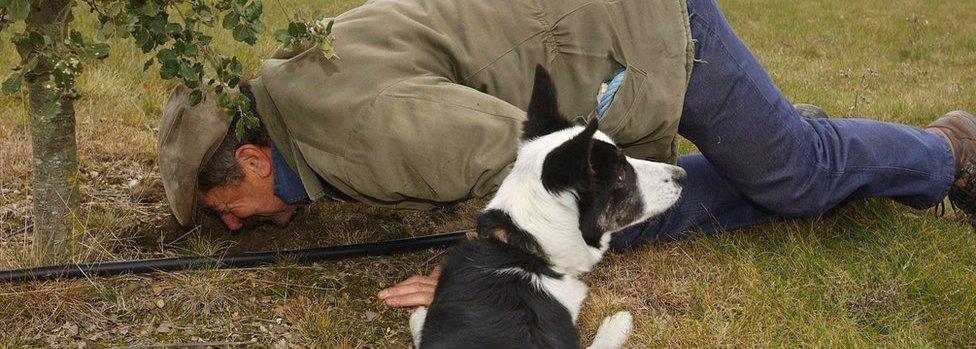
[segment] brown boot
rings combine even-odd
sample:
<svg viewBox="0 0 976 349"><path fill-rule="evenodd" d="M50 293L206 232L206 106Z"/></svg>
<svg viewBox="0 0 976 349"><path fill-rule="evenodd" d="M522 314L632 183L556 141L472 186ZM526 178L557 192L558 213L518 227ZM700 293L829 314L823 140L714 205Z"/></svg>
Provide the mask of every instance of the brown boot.
<svg viewBox="0 0 976 349"><path fill-rule="evenodd" d="M976 117L963 111L955 111L949 113L930 124L925 128L939 133L946 139L955 160L956 175L954 184L950 190L948 196L952 205L961 210L969 216L970 222L976 228Z"/></svg>

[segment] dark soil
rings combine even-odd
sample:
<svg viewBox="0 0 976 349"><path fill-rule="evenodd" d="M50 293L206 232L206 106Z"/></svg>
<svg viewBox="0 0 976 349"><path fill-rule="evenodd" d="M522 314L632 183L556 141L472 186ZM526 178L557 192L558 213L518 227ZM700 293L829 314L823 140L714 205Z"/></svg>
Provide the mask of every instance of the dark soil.
<svg viewBox="0 0 976 349"><path fill-rule="evenodd" d="M466 202L427 211L410 211L379 208L361 204L317 204L301 207L289 224L282 226L266 223L253 223L237 231L228 231L219 220L213 217L205 217L197 227L181 227L171 216L155 224L137 228L128 247L147 253L184 252L190 250L190 241L197 240L211 241L220 246L227 246L223 253L259 252L377 241L447 232L474 227L473 217L483 204L479 199Z"/></svg>

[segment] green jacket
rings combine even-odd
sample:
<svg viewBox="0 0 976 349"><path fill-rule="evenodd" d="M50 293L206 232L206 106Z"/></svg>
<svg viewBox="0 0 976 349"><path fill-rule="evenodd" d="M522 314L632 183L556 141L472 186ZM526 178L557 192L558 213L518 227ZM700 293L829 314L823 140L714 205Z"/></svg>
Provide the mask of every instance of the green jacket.
<svg viewBox="0 0 976 349"><path fill-rule="evenodd" d="M694 56L685 0L373 0L334 19L335 50L340 59L328 60L317 49L291 54L280 53L262 64L260 75L251 81L259 113L278 149L301 178L312 201L324 196L318 176L349 197L369 204L402 208L424 208L492 193L507 174L516 153L518 135L531 92L535 66L540 63L554 75L561 110L570 118L581 123L593 117L599 85L626 67L628 74L599 126L634 157L673 162L675 158L674 139Z"/></svg>

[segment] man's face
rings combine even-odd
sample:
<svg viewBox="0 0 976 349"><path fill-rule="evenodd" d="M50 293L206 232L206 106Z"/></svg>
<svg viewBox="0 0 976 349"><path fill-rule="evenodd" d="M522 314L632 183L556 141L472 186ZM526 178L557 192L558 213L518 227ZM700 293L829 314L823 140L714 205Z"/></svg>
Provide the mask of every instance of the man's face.
<svg viewBox="0 0 976 349"><path fill-rule="evenodd" d="M275 224L282 225L288 222L295 211L296 207L287 204L275 195L270 152L270 148L245 145L237 150L236 156L244 177L241 181L235 184L217 187L205 192L198 194L199 202L210 211L217 215L230 230L241 229L249 218L272 220Z"/></svg>

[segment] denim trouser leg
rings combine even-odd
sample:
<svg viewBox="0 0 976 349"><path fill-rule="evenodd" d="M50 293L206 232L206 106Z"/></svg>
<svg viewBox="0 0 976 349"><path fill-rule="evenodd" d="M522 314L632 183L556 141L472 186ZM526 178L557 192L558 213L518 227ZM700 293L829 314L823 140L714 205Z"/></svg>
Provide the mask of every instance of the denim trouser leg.
<svg viewBox="0 0 976 349"><path fill-rule="evenodd" d="M679 133L697 146L702 153L680 157L678 162L689 174L682 197L673 209L660 217L614 235L613 247L620 248L643 242L673 239L695 229L707 232L745 227L785 217L807 217L820 215L847 198L888 197L915 208L931 207L943 200L954 178L954 161L946 143L938 134L909 126L858 119L825 119L809 120L801 117L773 83L758 61L732 31L714 0L688 0L693 37L696 41L696 64L689 83Z"/></svg>

